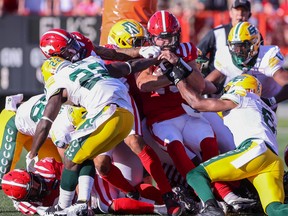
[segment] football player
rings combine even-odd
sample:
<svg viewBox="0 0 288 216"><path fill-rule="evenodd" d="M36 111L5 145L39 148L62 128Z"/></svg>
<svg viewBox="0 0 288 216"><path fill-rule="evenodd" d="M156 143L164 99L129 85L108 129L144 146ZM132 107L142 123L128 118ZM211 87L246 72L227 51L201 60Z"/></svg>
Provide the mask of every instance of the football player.
<svg viewBox="0 0 288 216"><path fill-rule="evenodd" d="M187 81L183 79L176 84L186 101L194 108L200 111L209 111L217 112L222 111L225 125L229 127L234 136L234 141L237 147L236 149L215 157L208 161L202 163L196 168L190 171L186 177L188 184L192 186L195 191L204 203L204 207L201 212L201 215L225 215L221 208L220 209L211 190L210 183L217 181L233 181L247 178L255 187L259 195L264 212L268 215L281 215L283 216L288 214L288 204L283 204L285 195L283 184L284 166L283 162L278 155L277 130L277 118L274 112L261 99L262 86L259 80L253 76L248 74L243 74L235 77L225 86L224 93L220 99L212 98L204 98L192 89Z"/></svg>
<svg viewBox="0 0 288 216"><path fill-rule="evenodd" d="M38 212L36 210L38 206L50 206L55 204L59 195L59 186L62 172L63 164L50 157L45 157L37 162L35 165L35 171L31 172L21 169L15 169L10 171L3 176L2 183L2 190L7 196L13 200L14 205L17 210L26 215L36 214Z"/></svg>
<svg viewBox="0 0 288 216"><path fill-rule="evenodd" d="M152 67L142 72L136 73L136 82L140 90L143 103L143 110L146 117L148 127L155 141L159 144L160 148L167 152L172 159L175 166L181 175L185 178L188 171L194 168L195 166L187 154L185 147L196 154L203 162L214 156L219 154L218 146L214 132L209 123L202 115L202 114L188 106L178 90L164 73L170 70L171 65L164 61L157 67ZM177 70L182 70L193 71L191 75L187 73L187 77L195 89L201 94L205 87L204 80L195 61L197 57L197 48L190 42L180 43L179 38L180 38L181 28L177 19L174 15L167 11L162 10L154 13L149 20L147 27L151 43L156 46L160 47L162 51L168 51L173 53L178 57ZM217 182L215 186L223 199L230 204L240 198L234 194L233 199L227 199L228 195L233 192L224 184Z"/></svg>
<svg viewBox="0 0 288 216"><path fill-rule="evenodd" d="M233 78L243 73L251 74L252 75L259 79L263 86L262 97L266 103L274 109L276 109L278 103L288 98L288 72L283 69L284 58L278 46L274 45L270 46L266 45L261 45L261 37L257 28L248 22L240 22L231 29L228 36L228 46L224 46L218 49L216 53L214 64L216 69L205 78L212 82L221 89L220 83L225 79L225 85Z"/></svg>
<svg viewBox="0 0 288 216"><path fill-rule="evenodd" d="M119 77L124 76L134 71L140 71L158 62L156 58L146 59L138 59L127 62L118 62L107 65L98 57L91 56L72 64L71 62L57 73L49 78L45 86L46 97L48 101L40 121L37 126L31 150L27 157L29 160L27 166L33 161L47 136L52 124L56 117L63 103L68 102L74 105L84 107L87 111L85 118L72 134L71 140L65 152L63 177L61 180L61 184L59 200L58 204L48 209L46 213L52 215L57 211L87 211L87 199L83 200L70 207L74 209L68 209L72 202L79 175L89 175L88 192L90 193L89 187L92 186L95 173L94 165L92 160L99 154L108 151L121 142L129 133L132 127L134 118L132 108L127 89L122 82L110 76Z"/></svg>
<svg viewBox="0 0 288 216"><path fill-rule="evenodd" d="M31 150L32 141L36 126L39 120L43 110L42 108L45 107L45 98L44 94L32 97L27 101L23 102L23 94L8 96L7 95L6 100L5 109L3 109L0 115L0 152L1 156L0 165L0 186L1 184L1 180L4 174L14 169L21 156L21 153L24 147L28 152ZM62 161L57 149L49 137L45 142L40 152L39 150L38 158L40 159L48 156L53 157L59 162Z"/></svg>

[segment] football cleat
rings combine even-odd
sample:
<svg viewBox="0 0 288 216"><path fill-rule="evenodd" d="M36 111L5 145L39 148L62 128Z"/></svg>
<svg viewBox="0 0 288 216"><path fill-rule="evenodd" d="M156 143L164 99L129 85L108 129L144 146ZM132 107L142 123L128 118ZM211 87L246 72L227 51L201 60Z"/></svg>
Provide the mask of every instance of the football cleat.
<svg viewBox="0 0 288 216"><path fill-rule="evenodd" d="M178 216L182 214L182 209L180 204L176 201L175 194L173 192L169 192L167 193L162 196L163 198L163 200L167 208L167 212L168 216Z"/></svg>
<svg viewBox="0 0 288 216"><path fill-rule="evenodd" d="M185 208L190 213L199 211L199 208L196 203L193 199L185 190L186 189L180 186L176 186L178 187L173 187L172 190L175 194L177 199Z"/></svg>
<svg viewBox="0 0 288 216"><path fill-rule="evenodd" d="M225 216L225 214L222 209L223 208L219 207L216 201L215 202L211 200L212 201L208 200L204 205L202 209L200 210L199 214L196 215L201 216L199 215L204 216Z"/></svg>

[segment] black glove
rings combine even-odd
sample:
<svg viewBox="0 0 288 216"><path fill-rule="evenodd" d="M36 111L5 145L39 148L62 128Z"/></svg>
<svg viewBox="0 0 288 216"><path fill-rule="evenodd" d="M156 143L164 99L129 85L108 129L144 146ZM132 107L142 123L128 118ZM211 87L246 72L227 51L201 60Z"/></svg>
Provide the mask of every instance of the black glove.
<svg viewBox="0 0 288 216"><path fill-rule="evenodd" d="M159 65L159 66L161 69L163 74L169 73L171 72L173 68L173 64L172 64L166 60L163 60Z"/></svg>
<svg viewBox="0 0 288 216"><path fill-rule="evenodd" d="M167 76L170 81L176 85L178 82L187 77L193 72L193 69L185 62L180 58L179 59L176 64L176 65L173 66L172 70L164 74Z"/></svg>

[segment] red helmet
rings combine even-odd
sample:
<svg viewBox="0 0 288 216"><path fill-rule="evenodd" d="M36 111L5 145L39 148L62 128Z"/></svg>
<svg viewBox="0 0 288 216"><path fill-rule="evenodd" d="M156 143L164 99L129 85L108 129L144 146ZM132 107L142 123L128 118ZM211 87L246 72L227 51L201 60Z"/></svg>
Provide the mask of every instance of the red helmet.
<svg viewBox="0 0 288 216"><path fill-rule="evenodd" d="M52 29L44 33L40 39L40 48L43 54L48 58L52 56L58 56L70 61L74 62L78 60L79 60L80 56L81 46L73 35L66 31L62 29Z"/></svg>
<svg viewBox="0 0 288 216"><path fill-rule="evenodd" d="M3 191L8 197L17 201L38 201L42 199L46 194L47 196L47 188L44 179L39 175L34 174L21 169L14 169L3 176L2 183L2 189Z"/></svg>
<svg viewBox="0 0 288 216"><path fill-rule="evenodd" d="M160 48L162 48L177 49L179 45L180 41L180 36L181 28L179 22L175 16L171 13L167 11L162 10L154 13L149 20L147 25L147 29L150 35L152 44L156 45L155 43L155 39L160 38L164 39L169 37L170 41L169 45L166 45Z"/></svg>

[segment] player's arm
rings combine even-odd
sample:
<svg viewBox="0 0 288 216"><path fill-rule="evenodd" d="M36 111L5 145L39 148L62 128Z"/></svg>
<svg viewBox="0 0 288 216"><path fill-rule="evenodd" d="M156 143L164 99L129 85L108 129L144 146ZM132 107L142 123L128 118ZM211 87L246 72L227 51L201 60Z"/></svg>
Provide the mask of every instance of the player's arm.
<svg viewBox="0 0 288 216"><path fill-rule="evenodd" d="M206 112L217 112L229 110L234 108L238 105L232 101L213 98L204 98L195 91L187 81L185 78L177 83L177 87L179 90L182 96L191 107L199 111Z"/></svg>
<svg viewBox="0 0 288 216"><path fill-rule="evenodd" d="M216 94L220 93L223 88L223 83L226 77L226 76L216 69L215 69L204 79L208 81L206 84L207 84L207 86L204 91L207 94L212 94L216 93ZM213 88L211 84L215 85L214 86Z"/></svg>
<svg viewBox="0 0 288 216"><path fill-rule="evenodd" d="M157 70L161 70L161 69L157 67L154 72L156 72L153 74L152 68L149 68L141 72L136 73L135 76L136 84L140 91L145 92L149 92L159 90L157 89L162 88L171 84L171 83L167 77L162 75L162 74L157 75Z"/></svg>
<svg viewBox="0 0 288 216"><path fill-rule="evenodd" d="M126 62L114 62L110 64L105 65L110 75L116 78L118 78L126 76L132 73L136 73L137 72L142 71L159 62L160 61L156 58L152 58L148 59L140 58L142 59L136 59L130 60Z"/></svg>
<svg viewBox="0 0 288 216"><path fill-rule="evenodd" d="M100 46L95 46L94 44L94 49L97 55L99 55L102 59L106 60L123 61L127 61L132 59L144 57L144 58L148 58L152 57L153 58L157 57L160 53L160 48L155 46L142 47L130 48L124 48L112 49Z"/></svg>
<svg viewBox="0 0 288 216"><path fill-rule="evenodd" d="M57 93L50 97L45 108L43 115L41 119L37 125L34 138L33 139L31 150L29 153L29 158L31 159L37 156L39 150L47 138L48 134L53 122L56 118L60 110L61 106L66 100L64 96L64 89L62 89ZM29 164L26 165L29 166Z"/></svg>
<svg viewBox="0 0 288 216"><path fill-rule="evenodd" d="M165 72L166 75L176 86L178 78L186 78L187 82L191 83L190 84L196 92L201 93L202 93L205 87L205 82L203 77L195 60L192 60L187 63L181 58L173 53L169 51L162 51L158 58L162 60L166 60L170 62L171 63L171 67L170 71ZM174 75L178 76L177 79L173 79L176 77L171 77L172 74L176 74Z"/></svg>
<svg viewBox="0 0 288 216"><path fill-rule="evenodd" d="M120 49L112 49L100 46L98 46L94 45L96 54L100 56L102 59L107 60L123 61L127 61L134 58L138 58L140 57L139 52L139 48Z"/></svg>

